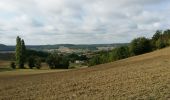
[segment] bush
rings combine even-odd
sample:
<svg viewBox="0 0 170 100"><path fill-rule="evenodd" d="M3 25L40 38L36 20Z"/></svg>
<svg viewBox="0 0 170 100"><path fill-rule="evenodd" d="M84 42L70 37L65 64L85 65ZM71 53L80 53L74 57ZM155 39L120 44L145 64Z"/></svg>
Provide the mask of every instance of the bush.
<svg viewBox="0 0 170 100"><path fill-rule="evenodd" d="M12 62L11 61L10 66L12 69L16 69L16 66L15 62Z"/></svg>

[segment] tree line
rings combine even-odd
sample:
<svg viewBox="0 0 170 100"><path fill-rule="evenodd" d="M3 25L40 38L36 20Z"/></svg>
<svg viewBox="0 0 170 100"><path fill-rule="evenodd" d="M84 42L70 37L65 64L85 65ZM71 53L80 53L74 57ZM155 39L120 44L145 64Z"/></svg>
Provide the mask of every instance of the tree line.
<svg viewBox="0 0 170 100"><path fill-rule="evenodd" d="M40 69L42 67L42 63L46 63L49 67L51 69L68 69L70 64L71 61L72 63L76 61L77 60L81 60L82 62L82 60L86 61L88 58L84 55L79 55L74 53L72 54L68 54L62 55L64 54L59 54L56 52L49 53L47 52L32 50L26 48L24 40L22 39L18 36L16 39L15 57L15 62L11 62L10 66L12 67L10 68L17 69L15 68L23 69L28 68L32 69L35 68Z"/></svg>
<svg viewBox="0 0 170 100"><path fill-rule="evenodd" d="M39 69L42 67L42 63L46 63L49 67L51 69L58 69L56 68L68 69L71 62L72 63L78 60L87 62L89 66L93 66L95 65L102 64L115 61L117 60L124 59L129 57L146 53L159 49L166 47L170 45L170 30L167 30L163 31L159 30L155 32L155 34L150 39L145 37L139 37L132 40L129 44L130 45L118 47L110 51L102 51L95 53L93 57L89 58L85 55L79 55L74 53L72 54L60 54L56 52L51 53L47 53L47 52L31 50L26 48L24 40L22 39L18 36L16 39L15 58L15 62L11 62L11 67L15 69L15 68L19 68L22 69L28 67L32 69L32 68L36 68Z"/></svg>
<svg viewBox="0 0 170 100"><path fill-rule="evenodd" d="M105 51L99 52L92 57L88 62L89 66L93 66L95 65L102 64L118 60L126 58L133 56L142 54L146 53L159 49L161 49L170 45L170 31L169 29L164 31L159 30L155 32L155 33L151 39L144 37L139 37L132 40L128 46L122 46L114 49L110 51Z"/></svg>

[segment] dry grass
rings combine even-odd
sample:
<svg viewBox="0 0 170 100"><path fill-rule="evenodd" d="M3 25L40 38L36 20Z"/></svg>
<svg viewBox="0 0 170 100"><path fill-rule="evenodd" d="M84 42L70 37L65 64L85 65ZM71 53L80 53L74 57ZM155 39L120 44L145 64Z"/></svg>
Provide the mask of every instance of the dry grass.
<svg viewBox="0 0 170 100"><path fill-rule="evenodd" d="M110 100L117 99L123 100L132 99L160 99L165 100L170 98L170 47L162 50L146 54L139 56L133 57L115 62L101 65L90 68L80 69L63 72L50 73L42 74L30 75L10 76L6 76L2 75L0 78L0 99L8 100L9 99L17 100L20 99L33 99L37 100L42 99L46 100L53 99L51 100L62 99L86 99L84 100L93 99L98 99L96 100L105 99L112 99Z"/></svg>
<svg viewBox="0 0 170 100"><path fill-rule="evenodd" d="M4 68L9 67L10 63L10 61L6 61L0 60L0 68Z"/></svg>

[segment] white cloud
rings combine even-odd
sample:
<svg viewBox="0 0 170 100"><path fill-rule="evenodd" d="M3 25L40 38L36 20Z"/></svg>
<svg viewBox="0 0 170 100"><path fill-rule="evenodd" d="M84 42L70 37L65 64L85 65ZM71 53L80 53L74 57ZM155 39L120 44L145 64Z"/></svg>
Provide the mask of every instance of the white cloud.
<svg viewBox="0 0 170 100"><path fill-rule="evenodd" d="M155 30L160 29L164 29L169 28L169 22L170 13L169 15L170 5L169 5L170 1L166 0L117 0L69 0L9 0L0 0L0 43L11 44L15 44L15 36L19 35L24 38L27 44L46 44L69 43L74 43L78 44L85 43L105 43L124 42L128 42L132 39L139 36L145 36L149 37L153 34Z"/></svg>

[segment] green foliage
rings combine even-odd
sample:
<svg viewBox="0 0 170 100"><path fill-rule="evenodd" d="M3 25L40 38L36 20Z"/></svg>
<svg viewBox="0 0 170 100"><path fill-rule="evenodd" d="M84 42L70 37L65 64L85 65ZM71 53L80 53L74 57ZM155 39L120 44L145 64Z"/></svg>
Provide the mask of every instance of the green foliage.
<svg viewBox="0 0 170 100"><path fill-rule="evenodd" d="M166 45L162 39L158 39L156 42L156 47L157 49L161 49L165 47Z"/></svg>
<svg viewBox="0 0 170 100"><path fill-rule="evenodd" d="M161 36L162 35L162 31L161 30L157 30L155 34L153 35L152 39L153 41L157 41Z"/></svg>
<svg viewBox="0 0 170 100"><path fill-rule="evenodd" d="M114 55L115 56L114 59L117 60L123 59L129 57L130 55L129 48L127 46L123 46L123 47L116 48L113 52L115 52Z"/></svg>
<svg viewBox="0 0 170 100"><path fill-rule="evenodd" d="M166 31L161 32L163 31L157 31L152 38L152 44L154 51L156 49L160 49L166 47L170 45L170 30L164 30Z"/></svg>
<svg viewBox="0 0 170 100"><path fill-rule="evenodd" d="M19 68L24 68L25 58L25 53L26 49L25 45L24 40L20 40L22 39L18 36L16 40L16 48L15 52L16 50L15 55L16 59L16 63Z"/></svg>
<svg viewBox="0 0 170 100"><path fill-rule="evenodd" d="M28 65L31 70L34 66L35 67L36 62L35 57L32 56L28 58Z"/></svg>
<svg viewBox="0 0 170 100"><path fill-rule="evenodd" d="M58 55L57 53L52 53L51 56L50 54L46 60L46 63L49 65L50 69L54 69L58 68L63 69L68 69L69 65L69 59L66 57L62 55Z"/></svg>
<svg viewBox="0 0 170 100"><path fill-rule="evenodd" d="M28 59L28 65L31 70L34 66L35 67L38 69L42 68L41 67L41 59L38 57L34 56L30 56Z"/></svg>
<svg viewBox="0 0 170 100"><path fill-rule="evenodd" d="M45 58L47 58L49 54L49 53L46 52L33 50L27 49L26 52L26 56L28 57L32 56L36 56L40 58L41 58L42 61L45 62Z"/></svg>
<svg viewBox="0 0 170 100"><path fill-rule="evenodd" d="M77 60L84 61L88 60L87 56L85 55L79 55L75 53L74 53L67 55L66 59L67 57L69 61L73 63Z"/></svg>
<svg viewBox="0 0 170 100"><path fill-rule="evenodd" d="M132 41L130 45L130 50L132 54L137 55L149 52L152 50L152 46L150 40L144 37L140 37L138 38L137 38L133 40Z"/></svg>
<svg viewBox="0 0 170 100"><path fill-rule="evenodd" d="M15 62L11 62L10 65L10 66L12 69L16 69L16 67Z"/></svg>
<svg viewBox="0 0 170 100"><path fill-rule="evenodd" d="M21 67L24 68L24 65L26 61L26 49L24 40L22 38L21 43Z"/></svg>
<svg viewBox="0 0 170 100"><path fill-rule="evenodd" d="M100 57L99 56L96 56L92 57L89 61L89 66L93 66L96 65L101 64L100 61Z"/></svg>
<svg viewBox="0 0 170 100"><path fill-rule="evenodd" d="M72 63L73 63L77 60L79 59L79 55L74 53L71 54L67 56Z"/></svg>
<svg viewBox="0 0 170 100"><path fill-rule="evenodd" d="M38 70L39 69L42 67L41 63L41 59L38 57L36 57L35 62L35 66Z"/></svg>
<svg viewBox="0 0 170 100"><path fill-rule="evenodd" d="M22 65L21 62L21 38L18 36L16 40L16 50L15 54L16 58L16 65L20 67L20 68L24 67L20 65Z"/></svg>
<svg viewBox="0 0 170 100"><path fill-rule="evenodd" d="M114 50L106 52L100 52L96 55L90 59L88 63L90 67L91 66L101 64L110 62L126 58L130 56L129 48L126 46L121 46L123 47L115 48Z"/></svg>

